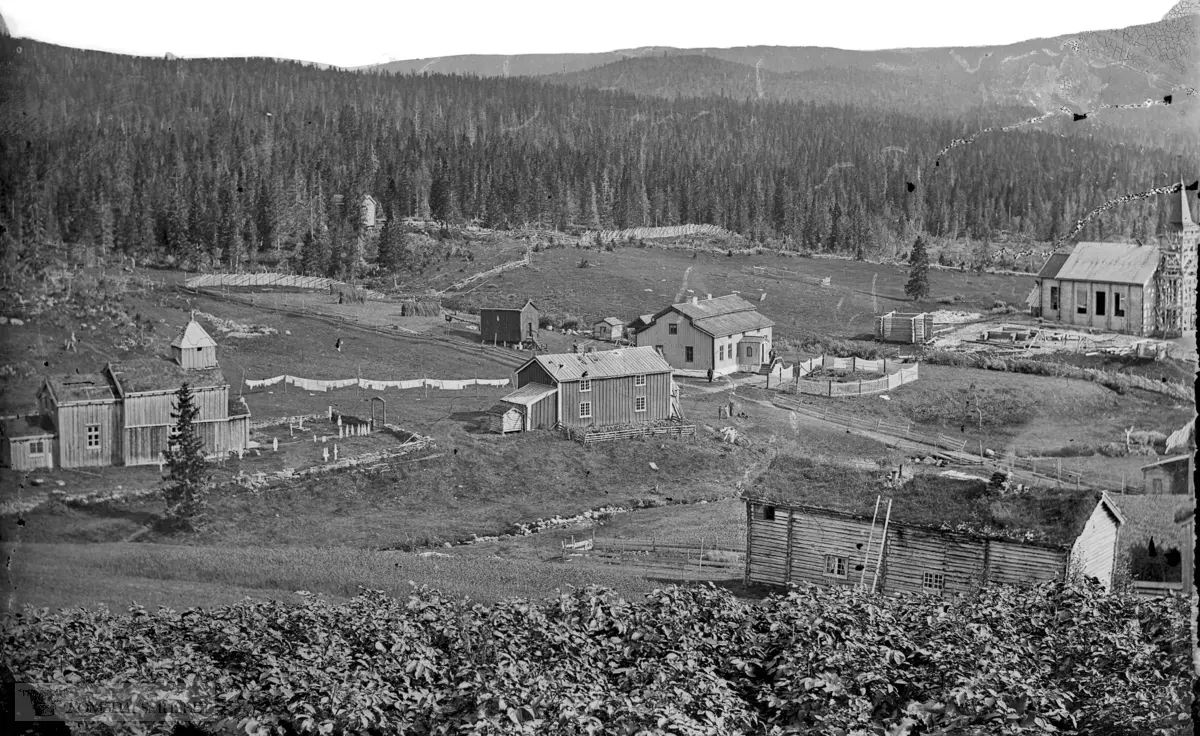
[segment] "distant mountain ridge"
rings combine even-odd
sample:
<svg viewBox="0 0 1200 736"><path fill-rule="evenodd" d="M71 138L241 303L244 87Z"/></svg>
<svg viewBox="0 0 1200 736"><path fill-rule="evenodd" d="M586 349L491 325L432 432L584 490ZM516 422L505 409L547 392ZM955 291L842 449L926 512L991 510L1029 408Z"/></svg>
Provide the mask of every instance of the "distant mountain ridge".
<svg viewBox="0 0 1200 736"><path fill-rule="evenodd" d="M997 46L858 51L819 47L784 47L692 48L650 47L584 54L469 55L392 62L363 68L394 73L452 73L485 76L537 76L553 82L664 97L721 95L768 100L840 101L870 106L956 112L984 105L1027 106L1044 111L1066 106L1083 113L1104 104L1130 104L1171 94L1182 102L1186 95L1195 102L1200 80L1200 0L1182 0L1160 21L1121 29L1086 32ZM1200 117L1180 111L1186 118L1200 130Z"/></svg>

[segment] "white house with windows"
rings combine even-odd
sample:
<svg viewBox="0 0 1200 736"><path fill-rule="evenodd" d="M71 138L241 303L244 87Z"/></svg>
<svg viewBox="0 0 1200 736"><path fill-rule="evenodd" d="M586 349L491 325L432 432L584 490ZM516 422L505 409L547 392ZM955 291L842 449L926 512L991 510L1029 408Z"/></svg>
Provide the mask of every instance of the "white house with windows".
<svg viewBox="0 0 1200 736"><path fill-rule="evenodd" d="M1064 324L1139 335L1151 334L1155 326L1155 276L1160 260L1159 248L1150 244L1078 243L1070 253L1053 253L1036 276L1036 292L1030 299L1032 315Z"/></svg>
<svg viewBox="0 0 1200 736"><path fill-rule="evenodd" d="M638 347L653 347L676 370L704 372L712 368L714 375L725 375L736 372L757 372L771 361L773 321L759 313L754 305L736 294L714 298L708 294L704 300L694 296L689 302L672 305L651 316L648 323L636 328L632 339Z"/></svg>

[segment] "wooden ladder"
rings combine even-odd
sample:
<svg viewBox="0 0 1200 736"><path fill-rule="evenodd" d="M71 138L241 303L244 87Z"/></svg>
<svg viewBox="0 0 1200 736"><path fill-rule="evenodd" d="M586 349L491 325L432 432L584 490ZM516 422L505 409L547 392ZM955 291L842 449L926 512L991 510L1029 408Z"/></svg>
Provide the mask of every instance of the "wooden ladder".
<svg viewBox="0 0 1200 736"><path fill-rule="evenodd" d="M883 553L890 521L890 515L893 499L889 499L881 538L879 543L876 566L871 587L871 592L875 591L881 566ZM877 500L866 550L863 554L863 562L859 586L861 588L865 587L865 576L871 550L871 545L874 535L877 522L879 508L882 500L881 496L877 496Z"/></svg>

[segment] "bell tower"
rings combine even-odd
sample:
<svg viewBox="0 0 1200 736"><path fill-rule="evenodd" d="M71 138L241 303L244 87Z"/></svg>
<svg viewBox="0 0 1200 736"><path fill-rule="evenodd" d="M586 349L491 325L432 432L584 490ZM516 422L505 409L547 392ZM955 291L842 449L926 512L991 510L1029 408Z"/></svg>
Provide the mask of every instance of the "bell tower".
<svg viewBox="0 0 1200 736"><path fill-rule="evenodd" d="M1160 261L1155 280L1155 329L1162 336L1177 336L1183 331L1196 329L1197 252L1200 247L1200 227L1194 218L1188 198L1188 193L1181 180L1179 191L1170 195L1171 213L1164 232L1160 238Z"/></svg>

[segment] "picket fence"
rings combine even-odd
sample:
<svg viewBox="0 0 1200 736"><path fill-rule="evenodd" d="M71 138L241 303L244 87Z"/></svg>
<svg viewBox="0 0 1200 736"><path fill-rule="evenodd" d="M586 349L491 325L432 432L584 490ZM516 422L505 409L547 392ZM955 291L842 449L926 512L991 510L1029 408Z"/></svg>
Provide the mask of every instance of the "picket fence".
<svg viewBox="0 0 1200 736"><path fill-rule="evenodd" d="M332 287L345 287L373 299L380 300L385 299L385 295L376 291L355 286L329 278L268 272L260 273L205 274L185 280L186 287L194 289L222 286L242 287L251 286L265 286L299 288L327 290Z"/></svg>
<svg viewBox="0 0 1200 736"><path fill-rule="evenodd" d="M867 360L856 358L839 358L831 356L821 356L789 366L778 364L771 372L772 383L783 389L790 385L796 393L834 397L857 396L883 393L919 379L919 364L905 364L886 360ZM801 380L807 375L818 368L830 370L847 370L886 373L883 378L865 381L847 382ZM793 371L794 377L789 375L788 371Z"/></svg>

